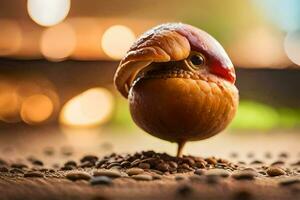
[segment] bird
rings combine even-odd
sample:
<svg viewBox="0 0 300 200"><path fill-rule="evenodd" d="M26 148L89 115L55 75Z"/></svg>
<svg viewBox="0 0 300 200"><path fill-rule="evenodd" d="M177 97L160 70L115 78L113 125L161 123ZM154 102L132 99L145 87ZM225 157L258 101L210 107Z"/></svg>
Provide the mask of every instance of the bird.
<svg viewBox="0 0 300 200"><path fill-rule="evenodd" d="M234 118L239 104L239 95L237 87L235 86L236 76L234 67L228 55L218 41L205 31L191 25L182 23L165 23L157 26L147 31L138 38L130 48L124 57L122 58L114 76L114 83L116 88L124 97L128 99L131 116L136 125L146 132L161 139L178 144L177 152L177 156L181 157L185 144L189 141L195 141L209 138L217 134L226 128Z"/></svg>

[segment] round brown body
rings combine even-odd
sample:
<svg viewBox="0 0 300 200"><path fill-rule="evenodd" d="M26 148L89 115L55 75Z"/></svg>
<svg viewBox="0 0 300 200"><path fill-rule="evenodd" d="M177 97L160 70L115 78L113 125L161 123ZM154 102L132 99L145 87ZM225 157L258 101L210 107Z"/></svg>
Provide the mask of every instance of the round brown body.
<svg viewBox="0 0 300 200"><path fill-rule="evenodd" d="M225 128L234 117L238 103L238 92L235 86L226 81L220 81L212 79L210 80L201 80L201 78L181 77L141 78L136 81L131 88L128 96L130 107L130 111L133 119L138 126L152 135L160 138L166 140L179 143L189 141L205 139L216 134Z"/></svg>

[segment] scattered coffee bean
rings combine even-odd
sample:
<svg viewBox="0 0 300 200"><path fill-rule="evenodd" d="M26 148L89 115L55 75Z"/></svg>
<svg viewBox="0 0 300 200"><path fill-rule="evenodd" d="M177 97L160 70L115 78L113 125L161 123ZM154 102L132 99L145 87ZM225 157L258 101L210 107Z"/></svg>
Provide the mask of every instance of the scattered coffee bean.
<svg viewBox="0 0 300 200"><path fill-rule="evenodd" d="M272 154L270 152L266 152L264 155L265 158L270 159L272 158Z"/></svg>
<svg viewBox="0 0 300 200"><path fill-rule="evenodd" d="M4 166L0 166L0 172L9 172L9 169L8 168Z"/></svg>
<svg viewBox="0 0 300 200"><path fill-rule="evenodd" d="M300 160L296 162L291 164L293 166L300 166Z"/></svg>
<svg viewBox="0 0 300 200"><path fill-rule="evenodd" d="M151 176L147 174L139 174L131 176L133 179L141 181L148 181L152 180L152 176Z"/></svg>
<svg viewBox="0 0 300 200"><path fill-rule="evenodd" d="M110 178L106 176L99 176L95 177L92 177L90 181L90 184L93 185L107 185L107 186L112 184L112 182L111 178Z"/></svg>
<svg viewBox="0 0 300 200"><path fill-rule="evenodd" d="M274 167L269 167L266 172L267 172L268 175L272 177L276 176L285 175L286 173L284 170L279 167L278 167L272 166Z"/></svg>
<svg viewBox="0 0 300 200"><path fill-rule="evenodd" d="M193 192L193 188L188 185L184 184L186 185L179 186L176 191L176 195L180 196L181 197L186 197L190 196Z"/></svg>
<svg viewBox="0 0 300 200"><path fill-rule="evenodd" d="M16 168L11 169L9 172L15 174L24 174L24 171L22 169Z"/></svg>
<svg viewBox="0 0 300 200"><path fill-rule="evenodd" d="M113 178L117 178L122 176L122 175L119 171L111 169L106 170L104 169L99 169L101 170L94 171L93 175L96 176L105 176Z"/></svg>
<svg viewBox="0 0 300 200"><path fill-rule="evenodd" d="M232 154L231 152L229 156L232 158L237 158L238 157L238 153L234 152L232 152Z"/></svg>
<svg viewBox="0 0 300 200"><path fill-rule="evenodd" d="M66 178L73 181L82 180L90 180L91 178L91 177L88 173L80 171L72 171L74 172L69 172L66 176Z"/></svg>
<svg viewBox="0 0 300 200"><path fill-rule="evenodd" d="M136 175L140 174L144 172L144 170L140 168L129 168L131 169L127 169L126 172L129 176Z"/></svg>
<svg viewBox="0 0 300 200"><path fill-rule="evenodd" d="M217 164L217 162L216 158L212 157L208 157L210 158L206 158L205 161L209 164L213 165Z"/></svg>
<svg viewBox="0 0 300 200"><path fill-rule="evenodd" d="M131 163L128 161L123 161L122 163L121 161L121 166L125 168L127 168L131 166Z"/></svg>
<svg viewBox="0 0 300 200"><path fill-rule="evenodd" d="M30 162L34 165L42 166L45 164L41 161L36 159L37 160L32 160L32 162Z"/></svg>
<svg viewBox="0 0 300 200"><path fill-rule="evenodd" d="M72 166L76 167L77 165L77 163L75 161L71 160L69 161L68 161L63 165L66 166Z"/></svg>
<svg viewBox="0 0 300 200"><path fill-rule="evenodd" d="M290 177L283 179L279 181L279 184L283 186L288 186L298 184L300 184L300 178L293 177Z"/></svg>
<svg viewBox="0 0 300 200"><path fill-rule="evenodd" d="M157 164L155 168L160 171L165 172L169 170L169 165L166 163L159 163L158 166Z"/></svg>
<svg viewBox="0 0 300 200"><path fill-rule="evenodd" d="M282 165L286 164L284 163L286 162L282 161L278 160L280 161L276 161L272 163L271 162L271 166Z"/></svg>
<svg viewBox="0 0 300 200"><path fill-rule="evenodd" d="M137 166L140 168L145 169L150 169L150 167L151 167L149 163L141 163Z"/></svg>
<svg viewBox="0 0 300 200"><path fill-rule="evenodd" d="M24 168L28 168L28 166L24 164L20 163L15 163L10 165L12 166L10 167L14 168L23 169Z"/></svg>
<svg viewBox="0 0 300 200"><path fill-rule="evenodd" d="M67 156L71 156L73 153L73 148L69 146L65 146L61 148L61 151L62 155Z"/></svg>
<svg viewBox="0 0 300 200"><path fill-rule="evenodd" d="M60 169L65 171L69 170L72 170L76 168L77 167L75 167L71 165L67 165L63 167Z"/></svg>
<svg viewBox="0 0 300 200"><path fill-rule="evenodd" d="M83 157L83 159L82 157L80 161L81 163L88 162L96 163L96 162L98 159L98 157L93 155L87 155Z"/></svg>
<svg viewBox="0 0 300 200"><path fill-rule="evenodd" d="M31 171L33 172L28 172L24 174L24 177L28 177L37 178L44 177L44 174L40 172L36 171Z"/></svg>
<svg viewBox="0 0 300 200"><path fill-rule="evenodd" d="M201 169L198 169L194 171L194 174L198 175L202 175L205 174L205 170Z"/></svg>
<svg viewBox="0 0 300 200"><path fill-rule="evenodd" d="M45 155L50 156L54 155L54 151L55 153L54 148L50 147L46 147L43 152Z"/></svg>
<svg viewBox="0 0 300 200"><path fill-rule="evenodd" d="M237 180L253 180L256 175L253 171L249 171L245 170L247 171L237 171L232 174L232 177Z"/></svg>
<svg viewBox="0 0 300 200"><path fill-rule="evenodd" d="M231 173L226 170L222 169L211 169L207 171L206 171L205 175L208 176L214 176L223 177L227 177L231 175Z"/></svg>
<svg viewBox="0 0 300 200"><path fill-rule="evenodd" d="M259 160L255 160L250 163L251 164L255 164L253 165L258 164L263 164L264 162Z"/></svg>
<svg viewBox="0 0 300 200"><path fill-rule="evenodd" d="M288 153L284 152L281 152L278 156L278 157L283 158L288 158L289 154L288 156Z"/></svg>

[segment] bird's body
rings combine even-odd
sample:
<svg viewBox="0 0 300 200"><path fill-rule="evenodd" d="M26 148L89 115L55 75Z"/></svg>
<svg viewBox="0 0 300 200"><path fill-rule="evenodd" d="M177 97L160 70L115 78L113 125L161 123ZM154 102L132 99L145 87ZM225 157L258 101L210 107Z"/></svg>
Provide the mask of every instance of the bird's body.
<svg viewBox="0 0 300 200"><path fill-rule="evenodd" d="M200 140L211 137L226 128L234 116L238 106L238 91L234 85L235 77L233 65L225 52L218 42L205 32L191 26L183 24L164 24L146 33L135 43L121 63L115 76L115 83L120 92L129 99L130 111L133 119L137 125L150 134L165 140L179 143L178 155L180 155L183 145L188 141Z"/></svg>

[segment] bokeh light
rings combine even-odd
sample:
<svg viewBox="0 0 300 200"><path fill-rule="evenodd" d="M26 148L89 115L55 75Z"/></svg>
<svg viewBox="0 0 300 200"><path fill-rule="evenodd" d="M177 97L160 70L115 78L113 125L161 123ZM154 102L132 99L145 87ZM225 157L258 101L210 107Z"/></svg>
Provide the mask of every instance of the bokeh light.
<svg viewBox="0 0 300 200"><path fill-rule="evenodd" d="M114 25L107 29L103 34L101 44L104 51L108 56L114 59L121 59L129 49L135 40L135 35L131 29L125 26L121 25Z"/></svg>
<svg viewBox="0 0 300 200"><path fill-rule="evenodd" d="M54 108L53 104L50 98L45 95L41 94L36 94L38 95L34 95L30 96L23 101L20 114L23 121L29 124L34 124L42 122L46 120L50 117L53 112L53 108Z"/></svg>
<svg viewBox="0 0 300 200"><path fill-rule="evenodd" d="M66 103L62 109L60 115L60 122L65 125L74 126L93 126L101 124L107 121L111 115L113 108L113 97L111 93L107 89L101 88L92 88L73 98Z"/></svg>
<svg viewBox="0 0 300 200"><path fill-rule="evenodd" d="M284 43L284 48L287 55L291 61L298 65L300 65L300 30L296 31L293 31L288 33L285 38Z"/></svg>
<svg viewBox="0 0 300 200"><path fill-rule="evenodd" d="M19 113L21 101L14 85L7 80L3 79L3 77L0 77L0 120L9 123L16 122L20 121Z"/></svg>
<svg viewBox="0 0 300 200"><path fill-rule="evenodd" d="M65 19L65 18L68 14L70 9L71 1L69 0L28 0L27 3L27 7L29 15L32 19L34 21L38 24L44 26L51 26L57 24L63 20Z"/></svg>
<svg viewBox="0 0 300 200"><path fill-rule="evenodd" d="M61 24L51 27L44 31L40 42L40 46L42 54L48 59L52 61L60 61L65 59L69 56L71 55L75 48L76 44L76 36L72 26L66 23L61 23Z"/></svg>
<svg viewBox="0 0 300 200"><path fill-rule="evenodd" d="M12 20L7 20L1 19L0 22L0 55L4 55L5 56L10 55L17 52L20 49L22 40L22 34L21 29L17 22L16 22Z"/></svg>

